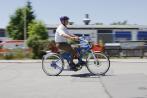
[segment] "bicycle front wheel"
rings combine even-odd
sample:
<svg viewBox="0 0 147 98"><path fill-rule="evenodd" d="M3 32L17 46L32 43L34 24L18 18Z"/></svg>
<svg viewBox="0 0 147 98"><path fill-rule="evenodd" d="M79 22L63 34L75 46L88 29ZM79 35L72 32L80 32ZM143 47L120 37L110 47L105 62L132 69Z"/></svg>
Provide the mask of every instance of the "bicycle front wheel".
<svg viewBox="0 0 147 98"><path fill-rule="evenodd" d="M88 57L87 60L87 68L89 71L90 72L95 75L105 75L105 73L109 70L110 66L110 61L108 57L103 53L95 53L91 52Z"/></svg>
<svg viewBox="0 0 147 98"><path fill-rule="evenodd" d="M52 55L45 55L42 60L42 68L45 73L50 76L56 76L60 74L62 72L63 68L63 64L62 60L58 55L54 54Z"/></svg>

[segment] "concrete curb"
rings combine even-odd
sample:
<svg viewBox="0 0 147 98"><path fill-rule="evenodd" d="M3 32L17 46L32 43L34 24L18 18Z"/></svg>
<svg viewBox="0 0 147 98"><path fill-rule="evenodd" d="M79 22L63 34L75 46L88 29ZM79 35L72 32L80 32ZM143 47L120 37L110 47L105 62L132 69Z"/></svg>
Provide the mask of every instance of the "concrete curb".
<svg viewBox="0 0 147 98"><path fill-rule="evenodd" d="M0 60L0 63L40 63L43 61L40 59L38 60ZM147 63L147 59L110 59L110 62L129 62L132 63L130 62L143 63Z"/></svg>
<svg viewBox="0 0 147 98"><path fill-rule="evenodd" d="M0 63L41 63L43 61L41 60L0 60Z"/></svg>
<svg viewBox="0 0 147 98"><path fill-rule="evenodd" d="M134 63L132 62L136 63L134 62L139 63L147 63L147 59L110 59L111 62L129 62L132 63L130 62Z"/></svg>

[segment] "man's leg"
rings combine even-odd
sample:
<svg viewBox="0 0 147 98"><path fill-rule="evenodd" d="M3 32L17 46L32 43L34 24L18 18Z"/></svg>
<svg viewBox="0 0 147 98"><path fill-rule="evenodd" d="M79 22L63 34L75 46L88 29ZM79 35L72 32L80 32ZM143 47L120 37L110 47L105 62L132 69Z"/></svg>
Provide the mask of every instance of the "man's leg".
<svg viewBox="0 0 147 98"><path fill-rule="evenodd" d="M67 43L57 43L57 47L60 49L71 53L71 59L70 63L74 63L73 60L76 53L76 51L71 47L72 46Z"/></svg>

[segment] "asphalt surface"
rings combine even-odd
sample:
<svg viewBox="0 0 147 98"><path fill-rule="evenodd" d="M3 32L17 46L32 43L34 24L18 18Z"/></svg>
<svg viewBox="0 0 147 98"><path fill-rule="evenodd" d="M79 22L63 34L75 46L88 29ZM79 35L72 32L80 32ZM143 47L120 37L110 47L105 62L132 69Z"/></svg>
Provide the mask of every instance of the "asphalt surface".
<svg viewBox="0 0 147 98"><path fill-rule="evenodd" d="M81 70L77 72L67 71L63 71L60 76L48 76L42 71L41 64L40 60L35 61L27 60L20 60L10 61L0 60L0 98L147 98L147 60L145 59L133 59L129 60L125 59L114 59L116 60L111 60L111 66L109 71L107 72L106 76L90 76L90 75L86 68L84 68Z"/></svg>

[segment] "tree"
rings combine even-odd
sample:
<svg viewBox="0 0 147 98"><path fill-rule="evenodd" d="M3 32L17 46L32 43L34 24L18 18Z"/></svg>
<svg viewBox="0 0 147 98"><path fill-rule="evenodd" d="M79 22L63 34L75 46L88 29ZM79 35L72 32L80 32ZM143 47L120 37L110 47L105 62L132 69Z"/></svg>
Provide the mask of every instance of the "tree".
<svg viewBox="0 0 147 98"><path fill-rule="evenodd" d="M40 21L34 20L33 22L32 20L32 24L31 22L28 28L29 30L28 31L29 37L31 37L35 35L39 37L40 40L44 40L48 39L48 33L46 32L48 32L47 28L44 23Z"/></svg>
<svg viewBox="0 0 147 98"><path fill-rule="evenodd" d="M31 2L28 1L25 7L20 8L16 9L16 12L12 15L10 16L10 20L8 25L6 29L7 29L7 33L8 32L10 37L14 39L23 40L24 38L24 26L26 22L26 31L28 31L28 26L35 18L35 17L34 13L32 9ZM28 34L27 35L28 37Z"/></svg>
<svg viewBox="0 0 147 98"><path fill-rule="evenodd" d="M48 47L49 42L48 40L48 36L47 29L44 23L43 23L39 21L34 21L29 25L28 29L29 39L28 37L27 43L30 48L32 48L33 56L32 58L36 59L41 58L42 58L42 54L41 50L43 50Z"/></svg>

